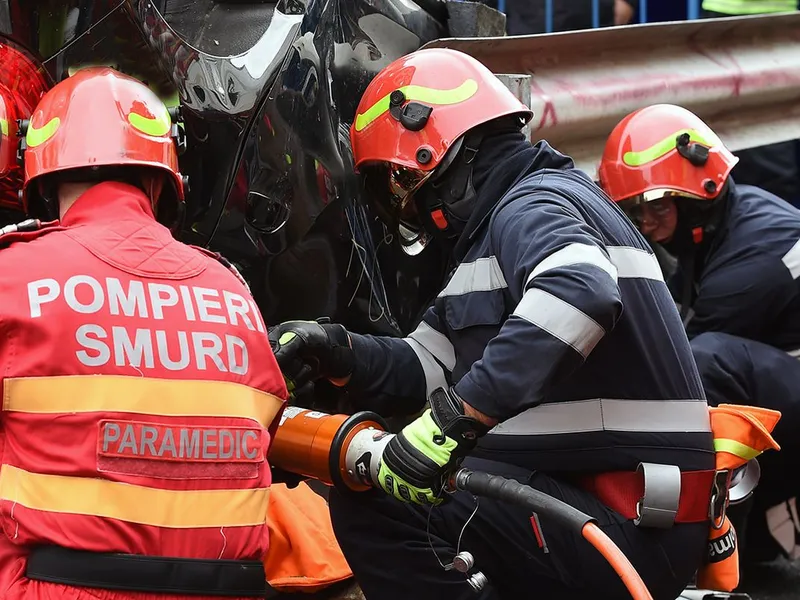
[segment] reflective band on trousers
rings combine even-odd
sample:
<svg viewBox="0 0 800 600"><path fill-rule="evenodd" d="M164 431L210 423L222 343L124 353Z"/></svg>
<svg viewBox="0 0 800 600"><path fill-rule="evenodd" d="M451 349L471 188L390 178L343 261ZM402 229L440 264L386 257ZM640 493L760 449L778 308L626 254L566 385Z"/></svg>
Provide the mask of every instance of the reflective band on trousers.
<svg viewBox="0 0 800 600"><path fill-rule="evenodd" d="M500 435L542 435L595 432L600 431L657 432L711 432L710 420L707 403L701 400L645 400L591 399L587 400L543 404L528 410L496 426L490 433Z"/></svg>
<svg viewBox="0 0 800 600"><path fill-rule="evenodd" d="M792 12L798 9L796 0L704 0L702 4L703 9L709 11L732 15L747 15L786 12Z"/></svg>
<svg viewBox="0 0 800 600"><path fill-rule="evenodd" d="M762 452L735 440L723 438L714 438L714 447L716 452L725 452L736 456L745 460L749 460L756 457L762 453Z"/></svg>

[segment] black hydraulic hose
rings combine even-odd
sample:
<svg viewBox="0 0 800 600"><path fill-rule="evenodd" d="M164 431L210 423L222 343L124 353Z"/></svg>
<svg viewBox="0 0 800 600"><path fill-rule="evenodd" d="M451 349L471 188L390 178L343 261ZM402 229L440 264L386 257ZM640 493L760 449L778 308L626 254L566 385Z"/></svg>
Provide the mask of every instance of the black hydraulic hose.
<svg viewBox="0 0 800 600"><path fill-rule="evenodd" d="M460 469L453 477L454 488L475 494L522 506L546 516L554 522L572 531L577 531L602 554L619 576L632 596L634 600L652 600L652 596L639 575L620 549L596 525L593 518L564 502L516 481L482 472Z"/></svg>

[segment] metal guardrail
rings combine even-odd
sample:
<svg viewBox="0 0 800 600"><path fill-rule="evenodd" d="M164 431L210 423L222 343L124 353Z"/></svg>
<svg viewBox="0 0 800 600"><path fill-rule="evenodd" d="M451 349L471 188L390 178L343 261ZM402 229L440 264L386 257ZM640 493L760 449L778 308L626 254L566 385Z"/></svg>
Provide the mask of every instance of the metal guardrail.
<svg viewBox="0 0 800 600"><path fill-rule="evenodd" d="M681 105L695 112L714 129L732 151L800 138L800 13L636 25L530 36L487 38L454 38L435 40L424 47L447 47L469 53L498 74L531 75L531 106L536 114L530 128L533 140L545 138L557 148L573 157L581 168L594 175L607 136L620 119L635 109L662 102Z"/></svg>
<svg viewBox="0 0 800 600"><path fill-rule="evenodd" d="M639 23L648 23L648 0L629 0L630 4L635 5ZM554 4L557 0L545 0L545 32L549 33L553 31L553 26ZM687 18L691 20L699 18L701 6L701 0L686 0L686 8ZM600 0L592 0L591 10L592 18L592 28L600 28ZM506 0L497 0L497 7L500 12L506 13Z"/></svg>

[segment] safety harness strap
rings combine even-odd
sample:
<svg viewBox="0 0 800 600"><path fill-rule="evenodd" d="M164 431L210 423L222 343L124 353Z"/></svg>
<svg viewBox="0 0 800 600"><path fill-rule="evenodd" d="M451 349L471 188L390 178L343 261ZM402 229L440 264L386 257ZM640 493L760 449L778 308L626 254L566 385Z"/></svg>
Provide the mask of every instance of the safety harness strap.
<svg viewBox="0 0 800 600"><path fill-rule="evenodd" d="M649 478L645 484L645 476L653 472L652 466L658 467L663 465L647 465L648 469L641 468L637 471L608 472L581 478L579 485L593 494L604 504L627 519L640 521L639 525L647 527L669 527L673 523L697 523L710 521L710 504L715 477L715 470L682 472L678 480L676 472L662 472L655 478Z"/></svg>
<svg viewBox="0 0 800 600"><path fill-rule="evenodd" d="M269 595L263 563L259 561L213 560L184 559L112 553L96 553L53 546L43 546L32 549L27 562L26 575L29 579L78 587L150 593L236 597L272 598L277 595L272 589Z"/></svg>

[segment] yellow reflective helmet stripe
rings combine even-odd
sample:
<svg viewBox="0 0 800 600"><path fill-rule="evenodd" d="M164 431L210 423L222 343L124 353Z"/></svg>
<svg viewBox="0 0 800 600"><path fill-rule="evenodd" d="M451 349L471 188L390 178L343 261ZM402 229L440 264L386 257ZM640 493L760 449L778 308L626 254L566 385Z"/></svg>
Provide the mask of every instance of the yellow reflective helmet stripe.
<svg viewBox="0 0 800 600"><path fill-rule="evenodd" d="M478 89L478 83L473 79L467 79L462 84L455 88L443 90L415 85L409 85L398 88L404 95L407 100L442 105L451 105L463 102L474 96ZM390 92L372 105L363 113L358 114L355 121L355 131L361 131L390 109Z"/></svg>
<svg viewBox="0 0 800 600"><path fill-rule="evenodd" d="M699 143L710 148L721 144L719 138L709 130L702 132L695 129L682 129L666 137L662 140L642 151L629 151L624 154L623 160L626 165L633 167L638 167L647 164L660 158L676 148L676 138L685 133L689 135L690 141Z"/></svg>
<svg viewBox="0 0 800 600"><path fill-rule="evenodd" d="M161 113L152 118L145 117L133 112L129 113L127 118L130 124L135 128L144 134L156 137L160 137L165 135L171 130L171 119L165 106L162 111L158 111Z"/></svg>
<svg viewBox="0 0 800 600"><path fill-rule="evenodd" d="M26 142L28 147L35 147L44 143L54 136L60 125L60 118L54 117L41 128L37 128L34 126L32 121L29 123L26 135Z"/></svg>
<svg viewBox="0 0 800 600"><path fill-rule="evenodd" d="M1 132L3 136L8 136L8 121L5 119L0 119L0 134Z"/></svg>
<svg viewBox="0 0 800 600"><path fill-rule="evenodd" d="M736 456L745 460L749 460L756 457L763 452L735 440L723 438L714 438L714 447L716 452L725 452Z"/></svg>

